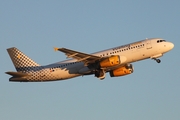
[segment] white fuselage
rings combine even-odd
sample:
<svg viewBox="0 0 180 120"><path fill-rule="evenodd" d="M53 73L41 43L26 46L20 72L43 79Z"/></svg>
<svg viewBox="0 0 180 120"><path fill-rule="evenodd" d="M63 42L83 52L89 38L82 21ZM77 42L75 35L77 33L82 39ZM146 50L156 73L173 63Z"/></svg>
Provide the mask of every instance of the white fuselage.
<svg viewBox="0 0 180 120"><path fill-rule="evenodd" d="M156 58L160 57L165 53L171 50L174 46L172 43L164 41L160 41L163 39L155 38L153 39L148 39L140 41L125 45L109 49L94 53L92 55L103 57L106 57L114 55L119 55L121 60L121 64L114 67L110 67L105 70L108 71L115 68L115 67L119 67L121 65L138 61L150 58ZM81 70L86 68L84 62L75 62L78 60L74 59L69 59L71 60L67 60L52 64L44 66L40 66L38 70L29 72L31 75L32 76L27 79L30 81L46 81L63 80L79 76L83 75L85 75L80 72Z"/></svg>

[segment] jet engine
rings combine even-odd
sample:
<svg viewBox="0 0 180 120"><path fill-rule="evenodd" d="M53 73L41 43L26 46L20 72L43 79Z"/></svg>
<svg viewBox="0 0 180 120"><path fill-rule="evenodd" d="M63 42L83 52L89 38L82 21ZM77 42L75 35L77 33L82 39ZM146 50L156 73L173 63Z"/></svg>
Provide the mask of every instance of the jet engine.
<svg viewBox="0 0 180 120"><path fill-rule="evenodd" d="M112 56L108 58L106 58L99 63L101 68L110 67L117 65L121 63L120 58L118 55L114 55L116 56Z"/></svg>
<svg viewBox="0 0 180 120"><path fill-rule="evenodd" d="M109 72L111 77L115 77L127 75L133 73L134 69L132 65L133 64L126 64L126 65L118 68Z"/></svg>

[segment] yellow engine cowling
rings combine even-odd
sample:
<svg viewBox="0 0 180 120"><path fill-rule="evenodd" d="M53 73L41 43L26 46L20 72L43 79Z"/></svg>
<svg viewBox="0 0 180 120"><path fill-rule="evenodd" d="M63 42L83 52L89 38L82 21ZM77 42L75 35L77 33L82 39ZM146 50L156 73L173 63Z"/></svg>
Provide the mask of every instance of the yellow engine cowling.
<svg viewBox="0 0 180 120"><path fill-rule="evenodd" d="M132 64L128 64L125 66L121 67L114 70L110 71L110 75L111 77L115 77L127 75L133 73L134 70Z"/></svg>
<svg viewBox="0 0 180 120"><path fill-rule="evenodd" d="M100 64L101 69L102 68L107 67L111 67L117 65L121 63L120 58L118 55L114 55L116 56L112 56L101 61Z"/></svg>

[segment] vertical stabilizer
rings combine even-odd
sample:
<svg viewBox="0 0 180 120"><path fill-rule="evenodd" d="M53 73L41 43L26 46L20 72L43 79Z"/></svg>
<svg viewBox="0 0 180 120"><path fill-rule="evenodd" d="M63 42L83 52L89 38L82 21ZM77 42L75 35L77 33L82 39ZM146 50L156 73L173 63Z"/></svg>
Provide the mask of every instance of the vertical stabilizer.
<svg viewBox="0 0 180 120"><path fill-rule="evenodd" d="M13 47L12 48L8 48L7 50L12 61L15 67L18 72L24 72L31 71L31 70L36 68L36 67L40 65L38 64L31 59L19 50L17 48Z"/></svg>

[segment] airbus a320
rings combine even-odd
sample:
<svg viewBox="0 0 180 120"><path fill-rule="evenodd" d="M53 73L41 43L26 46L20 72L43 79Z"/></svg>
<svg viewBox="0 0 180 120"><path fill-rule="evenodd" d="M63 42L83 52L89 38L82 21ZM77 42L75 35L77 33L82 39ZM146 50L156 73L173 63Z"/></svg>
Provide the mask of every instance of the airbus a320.
<svg viewBox="0 0 180 120"><path fill-rule="evenodd" d="M111 77L118 77L131 74L134 70L132 63L142 60L149 59L149 58L154 60L158 63L162 62L159 58L169 51L173 49L174 45L172 42L169 42L161 38L151 38L120 46L108 49L98 52L91 54L89 54L65 48L54 48L55 51L60 51L64 53L69 59L59 62L47 65L40 65L31 59L15 47L9 48L7 50L17 72L5 72L12 76L8 81L19 82L42 82L51 81L64 80L80 76L93 75L101 80L105 78L106 73L109 73Z"/></svg>

